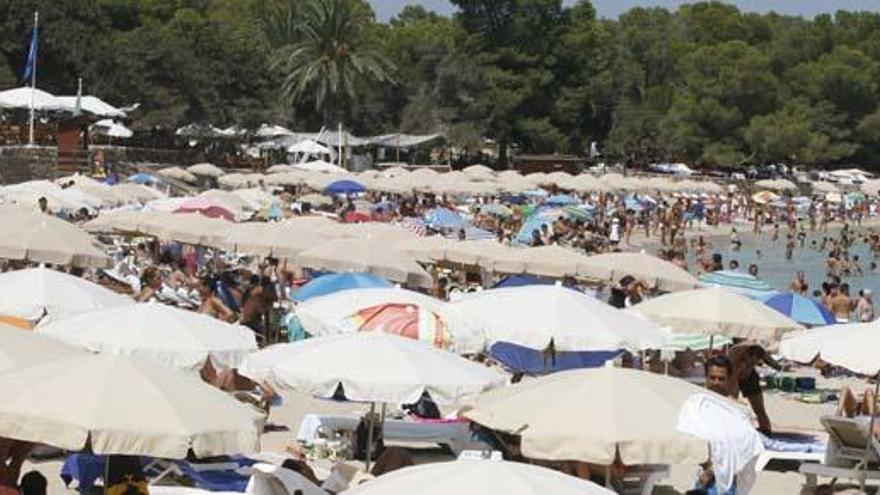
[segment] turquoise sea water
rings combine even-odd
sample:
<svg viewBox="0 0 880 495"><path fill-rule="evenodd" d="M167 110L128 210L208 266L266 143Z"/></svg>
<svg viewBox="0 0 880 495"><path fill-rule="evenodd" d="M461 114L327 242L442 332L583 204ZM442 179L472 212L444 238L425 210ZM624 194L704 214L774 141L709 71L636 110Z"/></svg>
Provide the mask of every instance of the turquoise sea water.
<svg viewBox="0 0 880 495"><path fill-rule="evenodd" d="M797 244L791 260L785 259L785 229L782 229L779 240L773 244L771 236L766 233L762 239L756 239L751 236L743 235L743 246L739 252L733 252L727 239L715 240L713 246L706 251L710 253L722 253L725 270L730 260L735 259L739 261L741 271L746 272L750 263L757 263L759 270L758 276L776 289L787 291L797 271L804 271L811 294L814 289L820 289L823 281L827 280L827 250L823 252L810 248L811 241L815 239L820 246L823 233L808 234L804 249ZM859 256L861 266L864 273L861 277L857 275L842 279L850 285L850 296L856 296L859 290L866 288L871 289L875 295L880 294L880 269L874 272L869 271L871 256L869 247L860 238L849 250L851 258L855 255ZM689 252L688 261L690 269L693 273L698 265L693 252ZM760 258L757 252L759 248L761 252Z"/></svg>

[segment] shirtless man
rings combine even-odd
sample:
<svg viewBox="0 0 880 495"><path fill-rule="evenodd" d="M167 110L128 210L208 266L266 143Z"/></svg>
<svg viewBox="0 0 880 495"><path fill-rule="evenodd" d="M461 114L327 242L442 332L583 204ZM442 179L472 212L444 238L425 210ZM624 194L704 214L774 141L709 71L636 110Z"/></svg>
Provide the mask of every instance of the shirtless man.
<svg viewBox="0 0 880 495"><path fill-rule="evenodd" d="M805 279L805 275L803 271L798 271L794 280L791 285L791 290L795 293L802 295L806 295L809 287Z"/></svg>
<svg viewBox="0 0 880 495"><path fill-rule="evenodd" d="M848 284L843 284L838 287L832 295L829 301L829 308L832 312L839 323L847 323L850 317L850 313L852 309L852 302L848 293Z"/></svg>

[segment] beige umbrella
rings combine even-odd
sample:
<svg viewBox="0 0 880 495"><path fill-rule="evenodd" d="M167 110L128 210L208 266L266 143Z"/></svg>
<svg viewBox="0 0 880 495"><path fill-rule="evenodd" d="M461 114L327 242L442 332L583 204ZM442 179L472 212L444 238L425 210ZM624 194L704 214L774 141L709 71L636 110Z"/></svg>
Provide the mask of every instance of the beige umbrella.
<svg viewBox="0 0 880 495"><path fill-rule="evenodd" d="M157 175L189 183L194 183L197 181L197 177L192 173L178 166L174 166L161 169L157 171Z"/></svg>
<svg viewBox="0 0 880 495"><path fill-rule="evenodd" d="M266 176L262 174L254 173L245 174L239 173L228 174L218 178L218 184L229 189L234 189L254 187L258 186L261 182L265 183Z"/></svg>
<svg viewBox="0 0 880 495"><path fill-rule="evenodd" d="M556 184L558 186L563 186L573 179L572 175L566 172L562 171L557 171L555 172L549 173L547 177L548 183Z"/></svg>
<svg viewBox="0 0 880 495"><path fill-rule="evenodd" d="M551 460L572 460L609 465L618 459L625 465L648 464L697 464L709 460L709 447L707 441L679 432L677 426L681 409L685 402L694 395L704 393L703 389L682 380L648 372L617 368L595 368L557 373L539 379L482 394L475 399L472 410L464 412L464 416L490 428L520 435L522 452L527 457Z"/></svg>
<svg viewBox="0 0 880 495"><path fill-rule="evenodd" d="M102 213L82 225L83 229L92 233L138 233L138 226L156 213L150 212L128 210L108 213Z"/></svg>
<svg viewBox="0 0 880 495"><path fill-rule="evenodd" d="M345 492L346 495L380 495L397 494L442 495L494 495L498 494L513 495L615 495L615 492L588 481L550 469L524 463L499 460L468 460L448 462L438 462L404 468L359 485Z"/></svg>
<svg viewBox="0 0 880 495"><path fill-rule="evenodd" d="M280 258L292 258L303 251L330 239L330 237L289 223L241 223L219 232L219 239L213 240L211 245L230 251Z"/></svg>
<svg viewBox="0 0 880 495"><path fill-rule="evenodd" d="M494 170L487 166L478 164L470 166L464 168L461 172L469 176L478 178L483 177L491 177L495 175Z"/></svg>
<svg viewBox="0 0 880 495"><path fill-rule="evenodd" d="M500 268L506 273L515 273L522 272L524 264L512 258L511 254L512 248L493 240L485 240L483 241L462 241L451 245L447 251L445 261L467 265L476 265L491 271Z"/></svg>
<svg viewBox="0 0 880 495"><path fill-rule="evenodd" d="M445 238L441 236L430 236L428 237L413 237L395 243L393 247L398 250L401 251L419 261L424 262L442 261L447 259L447 251L459 242Z"/></svg>
<svg viewBox="0 0 880 495"><path fill-rule="evenodd" d="M33 334L32 332L0 324L0 375L36 365L53 362L57 360L85 354L83 352L57 341Z"/></svg>
<svg viewBox="0 0 880 495"><path fill-rule="evenodd" d="M719 334L738 338L751 339L767 343L777 342L785 332L804 329L793 320L759 302L720 287L713 287L672 293L652 299L634 306L633 310L638 311L659 324L670 326L674 331L689 332L697 332L709 335Z"/></svg>
<svg viewBox="0 0 880 495"><path fill-rule="evenodd" d="M834 184L827 182L812 182L811 185L814 192L827 193L839 193L840 189Z"/></svg>
<svg viewBox="0 0 880 495"><path fill-rule="evenodd" d="M493 267L497 272L508 273L524 273L538 276L555 277L573 276L577 274L579 264L587 261L588 257L572 250L555 245L517 249L510 249L508 258L496 259ZM519 266L523 267L519 270L509 271L505 268L515 268Z"/></svg>
<svg viewBox="0 0 880 495"><path fill-rule="evenodd" d="M128 183L121 183L111 187L111 190L116 194L124 198L128 198L126 202L131 203L131 202L146 203L152 200L165 198L166 195L157 190L140 184Z"/></svg>
<svg viewBox="0 0 880 495"><path fill-rule="evenodd" d="M213 164L207 163L199 163L201 164L192 165L185 170L197 176L202 176L213 177L217 178L223 176L226 172L222 169Z"/></svg>
<svg viewBox="0 0 880 495"><path fill-rule="evenodd" d="M138 231L161 239L193 244L210 244L211 240L215 239L218 233L230 228L234 224L224 220L206 217L197 213L182 213L178 214L154 212L138 225Z"/></svg>
<svg viewBox="0 0 880 495"><path fill-rule="evenodd" d="M582 276L594 279L616 281L627 275L646 281L653 288L667 292L692 289L700 287L700 281L681 268L669 262L645 253L609 253L586 257L579 262L577 268L577 273Z"/></svg>
<svg viewBox="0 0 880 495"><path fill-rule="evenodd" d="M339 272L354 271L372 273L411 287L429 288L433 286L433 277L412 258L384 243L371 238L340 238L321 243L299 254L296 260L301 266L315 270Z"/></svg>
<svg viewBox="0 0 880 495"><path fill-rule="evenodd" d="M100 245L85 231L72 224L53 216L35 212L23 212L18 214L0 214L0 258L85 267L105 268L112 262L104 253Z"/></svg>
<svg viewBox="0 0 880 495"><path fill-rule="evenodd" d="M296 171L289 173L281 173L268 175L265 180L266 184L280 186L296 186L304 184L306 175L300 171Z"/></svg>
<svg viewBox="0 0 880 495"><path fill-rule="evenodd" d="M786 179L767 179L763 180L760 180L755 183L756 187L778 191L793 190L798 190L797 186L792 182Z"/></svg>
<svg viewBox="0 0 880 495"><path fill-rule="evenodd" d="M84 355L59 360L0 375L0 437L49 444L65 450L78 451L88 447L97 455L138 455L183 460L191 448L197 457L251 453L259 449L259 425L262 416L255 410L192 375L164 368L146 361L111 355Z"/></svg>
<svg viewBox="0 0 880 495"><path fill-rule="evenodd" d="M291 173L295 173L297 169L291 165L285 164L278 164L270 167L265 171L269 174L276 174Z"/></svg>

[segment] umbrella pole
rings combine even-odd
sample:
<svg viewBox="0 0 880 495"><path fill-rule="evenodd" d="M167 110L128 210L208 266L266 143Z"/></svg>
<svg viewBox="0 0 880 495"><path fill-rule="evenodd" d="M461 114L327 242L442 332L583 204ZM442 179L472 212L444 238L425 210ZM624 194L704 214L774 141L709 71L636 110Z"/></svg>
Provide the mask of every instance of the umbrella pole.
<svg viewBox="0 0 880 495"><path fill-rule="evenodd" d="M365 470L368 474L370 471L372 450L374 422L375 406L375 402L371 402L369 415L368 420L367 445L366 447Z"/></svg>
<svg viewBox="0 0 880 495"><path fill-rule="evenodd" d="M867 437L868 437L867 443L862 464L862 468L859 479L860 485L860 489L863 493L865 489L867 473L871 450L874 445L874 430L876 415L872 413L870 419ZM872 399L875 403L871 405L868 409L869 412L876 407L878 392L880 392L880 371L875 377L875 382L874 395Z"/></svg>

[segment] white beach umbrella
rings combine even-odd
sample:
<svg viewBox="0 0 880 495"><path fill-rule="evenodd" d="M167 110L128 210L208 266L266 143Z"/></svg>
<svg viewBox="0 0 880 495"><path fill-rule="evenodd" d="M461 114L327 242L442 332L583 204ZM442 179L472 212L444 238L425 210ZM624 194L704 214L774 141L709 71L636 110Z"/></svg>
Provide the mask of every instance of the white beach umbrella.
<svg viewBox="0 0 880 495"><path fill-rule="evenodd" d="M78 277L54 270L42 267L13 271L0 274L0 314L22 318L31 321L37 321L45 314L53 321L61 320L76 314L134 304L134 299L116 293L101 286Z"/></svg>
<svg viewBox="0 0 880 495"><path fill-rule="evenodd" d="M99 98L91 95L84 95L79 97L75 96L61 96L57 98L72 110L77 104L78 99L81 110L101 117L114 118L126 118L126 113L118 108L113 106Z"/></svg>
<svg viewBox="0 0 880 495"><path fill-rule="evenodd" d="M291 165L285 164L277 164L269 167L266 171L267 174L295 173L297 169Z"/></svg>
<svg viewBox="0 0 880 495"><path fill-rule="evenodd" d="M319 154L329 154L331 149L317 142L310 139L306 139L292 145L287 148L287 152L292 153Z"/></svg>
<svg viewBox="0 0 880 495"><path fill-rule="evenodd" d="M514 249L509 250L509 257L502 257L495 260L494 266L495 272L510 273L522 273L548 277L556 277L573 276L577 274L579 264L586 262L588 257L573 250L554 245L528 248ZM508 266L513 269L505 269L505 260L512 262Z"/></svg>
<svg viewBox="0 0 880 495"><path fill-rule="evenodd" d="M361 484L345 492L346 495L377 495L418 493L422 495L498 495L612 495L616 493L594 483L550 469L524 463L499 460L461 460L450 462L432 463L404 468Z"/></svg>
<svg viewBox="0 0 880 495"><path fill-rule="evenodd" d="M211 240L215 238L218 233L230 228L234 224L225 220L207 217L197 213L170 213L154 212L138 225L138 232L154 236L160 239L195 244L210 244Z"/></svg>
<svg viewBox="0 0 880 495"><path fill-rule="evenodd" d="M501 374L483 365L467 360L449 352L437 349L415 340L378 332L361 332L350 334L320 337L288 344L276 344L248 356L239 370L242 374L256 380L272 383L283 389L296 389L322 398L333 398L341 385L346 400L365 402L379 402L395 404L415 403L426 391L437 404L453 404L464 396L502 385L505 379Z"/></svg>
<svg viewBox="0 0 880 495"><path fill-rule="evenodd" d="M135 202L145 204L153 200L168 198L165 194L153 188L141 184L129 183L121 183L110 187L115 194L128 199L126 202L130 203Z"/></svg>
<svg viewBox="0 0 880 495"><path fill-rule="evenodd" d="M286 223L240 223L218 232L218 239L211 241L211 245L231 251L278 258L293 258L301 252L330 239L330 237Z"/></svg>
<svg viewBox="0 0 880 495"><path fill-rule="evenodd" d="M594 279L616 281L627 275L643 280L651 287L663 291L673 291L694 289L700 287L700 281L683 269L667 261L645 253L608 253L586 257L577 264L577 273L582 276Z"/></svg>
<svg viewBox="0 0 880 495"><path fill-rule="evenodd" d="M343 174L348 172L345 169L337 165L322 160L318 160L294 165L295 168L299 170L314 172L337 173Z"/></svg>
<svg viewBox="0 0 880 495"><path fill-rule="evenodd" d="M520 435L522 454L532 458L554 460L573 460L608 465L619 461L626 465L645 464L697 464L709 460L708 441L678 431L677 426L682 407L688 399L697 394L704 394L705 390L677 378L630 369L604 367L561 372L505 388L483 393L473 401L473 409L464 412L464 416L489 428Z"/></svg>
<svg viewBox="0 0 880 495"><path fill-rule="evenodd" d="M38 326L37 333L91 351L147 358L169 368L192 370L199 370L208 359L223 368L236 368L246 355L257 349L254 332L240 325L227 323L209 316L157 303L141 303L85 313Z"/></svg>
<svg viewBox="0 0 880 495"><path fill-rule="evenodd" d="M346 272L351 271L372 273L405 285L429 289L433 284L433 277L411 257L371 238L339 238L320 243L300 253L295 261L302 266L321 271Z"/></svg>
<svg viewBox="0 0 880 495"><path fill-rule="evenodd" d="M105 268L112 262L102 250L99 244L85 231L70 223L50 215L33 212L14 214L0 213L0 258L85 267Z"/></svg>
<svg viewBox="0 0 880 495"><path fill-rule="evenodd" d="M190 166L185 170L197 176L202 176L213 177L217 178L223 176L226 172L222 169L213 164L207 163L201 163Z"/></svg>
<svg viewBox="0 0 880 495"><path fill-rule="evenodd" d="M190 183L195 183L197 179L196 175L178 166L174 166L161 169L157 171L157 175Z"/></svg>
<svg viewBox="0 0 880 495"><path fill-rule="evenodd" d="M25 109L30 109L32 99L33 101L33 108L38 111L46 111L73 110L73 105L67 105L64 101L47 92L29 87L20 87L2 91L0 91L0 108Z"/></svg>
<svg viewBox="0 0 880 495"><path fill-rule="evenodd" d="M770 308L762 303L720 287L712 287L678 292L651 299L634 306L631 310L640 312L657 323L682 332L696 332L708 335L717 334L760 341L766 344L777 342L785 332L804 329L797 322Z"/></svg>
<svg viewBox="0 0 880 495"><path fill-rule="evenodd" d="M826 326L788 334L781 340L779 352L782 356L803 363L808 363L818 356L824 361L867 376L874 376L880 373L880 320L869 323L858 323Z"/></svg>
<svg viewBox="0 0 880 495"><path fill-rule="evenodd" d="M90 126L90 129L94 134L123 139L131 138L134 134L133 131L124 125L116 122L111 119L104 119L96 122Z"/></svg>
<svg viewBox="0 0 880 495"><path fill-rule="evenodd" d="M262 421L261 414L222 391L201 381L198 376L167 369L146 361L118 356L90 354L62 359L0 375L0 437L48 444L68 451L80 451L87 447L97 455L138 455L171 459L184 459L191 449L197 457L251 453L259 449L259 425Z"/></svg>
<svg viewBox="0 0 880 495"><path fill-rule="evenodd" d="M421 293L400 288L364 288L346 290L310 299L298 305L296 309L296 314L304 328L309 334L317 336L333 335L358 331L351 324L351 317L363 309L389 304L410 304L428 312L438 315L443 321L452 337L451 349L460 354L481 352L485 346L485 335L480 324L451 304Z"/></svg>
<svg viewBox="0 0 880 495"><path fill-rule="evenodd" d="M536 349L543 349L552 343L555 349L569 351L604 350L628 349L632 350L659 349L671 340L671 334L650 322L610 306L578 291L559 286L532 286L493 289L467 295L453 305L466 315L483 324L489 343L508 342Z"/></svg>
<svg viewBox="0 0 880 495"><path fill-rule="evenodd" d="M0 375L32 366L53 362L57 360L84 354L83 351L51 339L36 335L32 332L6 325L0 324Z"/></svg>

